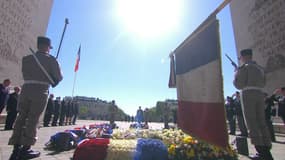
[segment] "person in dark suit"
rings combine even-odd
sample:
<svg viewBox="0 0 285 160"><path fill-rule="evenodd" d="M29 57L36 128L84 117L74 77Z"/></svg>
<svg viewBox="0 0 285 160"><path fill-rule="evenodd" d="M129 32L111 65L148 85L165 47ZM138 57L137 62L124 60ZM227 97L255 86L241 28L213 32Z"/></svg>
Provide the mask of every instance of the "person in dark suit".
<svg viewBox="0 0 285 160"><path fill-rule="evenodd" d="M20 92L20 87L14 87L14 92L10 94L7 102L7 108L6 106L7 116L5 126L5 130L11 130L13 129L13 125L17 116L17 110L18 96Z"/></svg>
<svg viewBox="0 0 285 160"><path fill-rule="evenodd" d="M54 111L54 99L53 101L54 95L52 94L50 94L47 105L44 116L44 122L43 126L45 127L49 127L49 124L51 120L52 115Z"/></svg>
<svg viewBox="0 0 285 160"><path fill-rule="evenodd" d="M0 83L0 115L5 107L6 103L9 93L9 88L8 88L11 83L10 79L5 79L1 85Z"/></svg>

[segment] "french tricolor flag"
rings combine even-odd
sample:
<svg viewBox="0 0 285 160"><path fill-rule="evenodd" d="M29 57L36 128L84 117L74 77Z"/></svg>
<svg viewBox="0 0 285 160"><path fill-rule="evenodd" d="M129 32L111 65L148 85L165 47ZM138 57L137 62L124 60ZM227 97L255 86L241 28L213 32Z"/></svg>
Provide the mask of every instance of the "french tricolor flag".
<svg viewBox="0 0 285 160"><path fill-rule="evenodd" d="M213 17L206 21L200 26L174 51L175 59L175 68L178 105L178 126L185 132L208 142L224 148L228 146L228 138L225 115L223 89L223 82L221 70L220 41L219 43L219 24L217 18Z"/></svg>
<svg viewBox="0 0 285 160"><path fill-rule="evenodd" d="M76 61L74 69L74 72L77 72L79 68L80 56L81 50L81 46L80 44L77 54Z"/></svg>

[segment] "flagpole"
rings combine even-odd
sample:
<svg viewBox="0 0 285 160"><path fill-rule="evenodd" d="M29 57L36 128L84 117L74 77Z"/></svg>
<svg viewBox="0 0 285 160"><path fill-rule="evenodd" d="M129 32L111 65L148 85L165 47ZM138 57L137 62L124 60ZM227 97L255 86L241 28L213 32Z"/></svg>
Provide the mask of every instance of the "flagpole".
<svg viewBox="0 0 285 160"><path fill-rule="evenodd" d="M72 94L72 98L73 100L74 92L75 85L77 74L77 72L75 72L73 85Z"/></svg>
<svg viewBox="0 0 285 160"><path fill-rule="evenodd" d="M56 59L57 59L60 51L61 46L65 32L67 25L68 23L69 25L69 22L67 18L65 19L65 23L63 31L60 42L59 47L57 51Z"/></svg>

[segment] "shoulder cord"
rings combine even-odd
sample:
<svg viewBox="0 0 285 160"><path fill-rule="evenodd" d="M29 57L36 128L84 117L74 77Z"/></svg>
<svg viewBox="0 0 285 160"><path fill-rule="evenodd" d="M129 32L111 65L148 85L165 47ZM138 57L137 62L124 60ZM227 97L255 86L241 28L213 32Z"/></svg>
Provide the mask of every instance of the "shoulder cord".
<svg viewBox="0 0 285 160"><path fill-rule="evenodd" d="M35 55L36 54L32 54L36 62L40 68L46 76L50 82L54 85L55 83L48 73L45 69L41 64L38 59Z"/></svg>

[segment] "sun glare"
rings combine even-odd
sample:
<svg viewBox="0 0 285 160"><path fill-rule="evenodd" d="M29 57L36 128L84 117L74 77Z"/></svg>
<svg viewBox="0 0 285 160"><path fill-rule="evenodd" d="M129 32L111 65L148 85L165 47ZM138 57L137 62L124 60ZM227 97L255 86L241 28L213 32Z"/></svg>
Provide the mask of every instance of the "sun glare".
<svg viewBox="0 0 285 160"><path fill-rule="evenodd" d="M159 35L174 31L178 27L180 18L183 12L182 7L182 0L117 0L116 9L116 15L118 16L119 20L124 26L128 31L133 32L141 36L146 37L150 37L159 36Z"/></svg>

